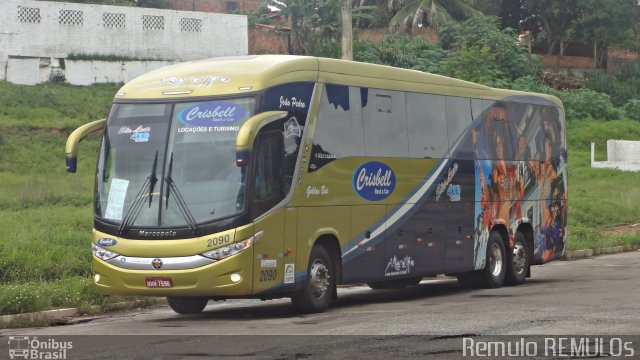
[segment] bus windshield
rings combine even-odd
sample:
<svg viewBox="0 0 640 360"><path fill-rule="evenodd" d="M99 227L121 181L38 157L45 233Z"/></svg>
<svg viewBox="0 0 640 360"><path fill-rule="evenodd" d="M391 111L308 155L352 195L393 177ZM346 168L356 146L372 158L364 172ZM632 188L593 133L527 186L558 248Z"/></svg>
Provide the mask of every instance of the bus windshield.
<svg viewBox="0 0 640 360"><path fill-rule="evenodd" d="M169 104L114 104L109 117L99 158L96 180L96 203L95 211L97 216L120 225L120 231L130 226L143 227L175 227L188 226L193 229L196 224L213 221L235 215L243 211L244 207L245 168L236 166L236 138L241 125L255 113L255 99L251 97L231 99Z"/></svg>

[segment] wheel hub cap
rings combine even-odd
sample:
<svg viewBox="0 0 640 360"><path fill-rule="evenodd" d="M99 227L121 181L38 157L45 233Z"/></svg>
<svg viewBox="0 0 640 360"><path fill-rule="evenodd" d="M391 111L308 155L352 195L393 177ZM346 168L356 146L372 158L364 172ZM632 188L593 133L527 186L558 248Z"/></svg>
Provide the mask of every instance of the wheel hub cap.
<svg viewBox="0 0 640 360"><path fill-rule="evenodd" d="M319 260L315 260L311 267L310 274L310 284L312 292L315 298L319 299L324 297L329 287L330 280L329 271L327 267Z"/></svg>

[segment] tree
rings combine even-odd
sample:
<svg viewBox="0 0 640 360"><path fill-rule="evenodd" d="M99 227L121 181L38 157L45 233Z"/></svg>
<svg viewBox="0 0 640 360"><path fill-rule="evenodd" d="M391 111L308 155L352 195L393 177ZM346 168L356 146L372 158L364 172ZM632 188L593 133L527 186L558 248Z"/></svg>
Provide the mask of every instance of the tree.
<svg viewBox="0 0 640 360"><path fill-rule="evenodd" d="M469 5L470 0L387 0L389 8L394 14L389 23L389 27L393 30L397 30L406 31L427 25L436 28L443 25L464 20L469 18L482 16L481 12Z"/></svg>
<svg viewBox="0 0 640 360"><path fill-rule="evenodd" d="M584 4L584 10L583 17L578 30L580 40L587 44L591 43L593 47L593 55L596 65L602 66L604 61L604 56L609 45L618 44L633 43L635 38L633 28L638 22L637 4L635 0L582 0Z"/></svg>
<svg viewBox="0 0 640 360"><path fill-rule="evenodd" d="M351 0L341 0L341 51L342 59L353 60L353 48L352 41L353 43L352 26L352 5Z"/></svg>
<svg viewBox="0 0 640 360"><path fill-rule="evenodd" d="M546 42L547 54L553 55L555 47L559 45L559 56L564 55L564 50L566 46L577 34L577 29L582 18L585 6L585 2L581 0L524 0L522 5L528 15L523 21L530 26L530 30L535 34L540 34Z"/></svg>
<svg viewBox="0 0 640 360"><path fill-rule="evenodd" d="M542 64L536 55L529 54L528 49L524 46L516 42L517 35L514 30L510 28L500 29L500 19L493 16L470 19L458 25L452 26L441 30L440 37L441 43L450 50L449 55L444 65L443 74L493 86L505 87L514 80L527 76L537 76L542 68Z"/></svg>

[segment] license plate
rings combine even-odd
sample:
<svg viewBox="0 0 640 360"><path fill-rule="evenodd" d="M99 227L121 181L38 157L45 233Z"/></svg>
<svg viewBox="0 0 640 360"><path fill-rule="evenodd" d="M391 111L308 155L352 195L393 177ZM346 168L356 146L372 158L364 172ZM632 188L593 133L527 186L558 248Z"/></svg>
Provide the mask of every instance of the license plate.
<svg viewBox="0 0 640 360"><path fill-rule="evenodd" d="M171 288L172 286L172 279L170 278L147 278L145 279L146 283L147 288Z"/></svg>

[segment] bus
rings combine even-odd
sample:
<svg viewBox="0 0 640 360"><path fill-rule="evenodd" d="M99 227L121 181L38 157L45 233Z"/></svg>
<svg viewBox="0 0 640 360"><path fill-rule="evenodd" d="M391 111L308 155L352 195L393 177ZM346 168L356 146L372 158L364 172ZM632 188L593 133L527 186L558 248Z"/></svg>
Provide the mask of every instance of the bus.
<svg viewBox="0 0 640 360"><path fill-rule="evenodd" d="M97 162L92 241L94 283L99 293L165 297L173 310L181 314L201 312L210 300L241 298L275 299L289 296L296 310L303 313L323 312L337 298L336 285L364 283L375 289L406 287L418 284L422 278L443 274L456 277L462 286L494 288L522 284L530 274L530 267L561 257L566 249L567 203L567 160L564 113L561 102L554 96L498 89L424 72L342 60L297 56L266 55L220 58L176 64L147 73L124 85L117 93L107 119L90 122L71 133L65 146L67 170L75 173L79 141L91 133L104 131Z"/></svg>

